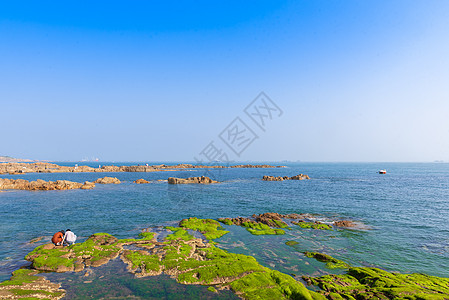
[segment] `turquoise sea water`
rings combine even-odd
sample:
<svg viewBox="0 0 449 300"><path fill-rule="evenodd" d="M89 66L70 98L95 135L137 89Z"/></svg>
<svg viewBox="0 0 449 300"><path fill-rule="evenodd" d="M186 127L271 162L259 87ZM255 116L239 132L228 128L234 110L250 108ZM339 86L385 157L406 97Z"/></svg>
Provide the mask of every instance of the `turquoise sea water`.
<svg viewBox="0 0 449 300"><path fill-rule="evenodd" d="M449 278L449 164L415 163L283 163L288 168L266 169L233 169L215 170L210 175L204 170L139 173L66 173L11 175L1 175L2 178L55 180L62 179L81 182L107 176L117 177L124 182L118 185L98 185L92 190L44 191L8 191L0 193L0 280L8 279L12 270L29 264L22 258L36 246L48 242L54 232L69 228L77 234L81 242L94 232L108 232L120 238L134 237L144 228L171 224L188 217L211 218L245 216L267 212L292 213L311 213L313 217L325 222L342 219L348 219L361 222L367 227L362 230L341 229L330 231L302 230L294 227L284 236L253 236L238 226L228 226L231 232L219 240L221 246L229 251L253 255L264 265L287 273L316 275L328 272L324 265L304 257L300 251L313 250L324 252L358 266L377 266L390 271L419 272ZM207 175L216 176L223 183L212 185L169 185L165 182L137 185L131 181L141 178L150 180ZM263 175L292 176L300 173L308 174L312 179L301 181L265 182L261 180ZM293 247L284 245L286 240L295 240L300 243ZM41 241L30 245L29 240L42 236L46 237ZM379 176L375 171L387 168L388 174Z"/></svg>

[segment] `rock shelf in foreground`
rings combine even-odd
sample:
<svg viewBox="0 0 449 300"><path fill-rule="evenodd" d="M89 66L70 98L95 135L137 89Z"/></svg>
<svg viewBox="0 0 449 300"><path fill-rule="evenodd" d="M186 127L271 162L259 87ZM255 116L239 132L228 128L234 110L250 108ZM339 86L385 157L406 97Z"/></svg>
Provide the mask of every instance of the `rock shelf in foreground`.
<svg viewBox="0 0 449 300"><path fill-rule="evenodd" d="M61 289L61 284L53 283L40 276L36 276L39 272L39 271L27 269L20 269L13 272L10 280L5 281L0 283L0 299L62 299L65 295L65 290Z"/></svg>
<svg viewBox="0 0 449 300"><path fill-rule="evenodd" d="M170 276L182 284L196 284L208 286L211 291L230 289L243 299L315 299L319 300L352 299L434 299L439 300L448 299L449 291L449 278L442 278L420 274L407 274L391 273L377 268L361 267L352 267L348 264L329 255L316 252L304 252L304 256L316 259L326 264L329 269L340 268L348 269L345 274L334 274L317 277L302 276L306 283L317 286L314 291L308 289L301 283L289 275L270 269L259 264L255 258L247 255L231 253L216 246L216 239L228 233L216 220L208 219L189 218L181 221L178 227L165 227L170 232L163 240L158 241L153 232L142 232L139 239L118 239L107 233L96 233L84 242L63 248L51 245L41 245L26 256L36 270L62 272L73 271L80 271L87 267L95 267L101 265L118 256L128 265L128 271L139 277L152 276L163 274ZM52 285L51 289L39 291L29 288L28 283L43 279L34 279L35 270L19 270L14 272L11 280L0 283L0 296L8 295L4 299L16 299L31 293L34 298L60 299L65 291L60 290L58 284L46 283ZM249 219L257 224L269 223L275 220L290 218L297 219L304 216L299 214L284 215L273 213L268 213L254 216L259 222ZM248 221L244 218L223 219L225 224L229 222L242 224ZM203 234L205 238L196 238L187 230L193 230ZM287 241L287 245L295 246L295 241ZM282 223L275 223L278 227L282 227ZM124 245L134 245L125 249Z"/></svg>

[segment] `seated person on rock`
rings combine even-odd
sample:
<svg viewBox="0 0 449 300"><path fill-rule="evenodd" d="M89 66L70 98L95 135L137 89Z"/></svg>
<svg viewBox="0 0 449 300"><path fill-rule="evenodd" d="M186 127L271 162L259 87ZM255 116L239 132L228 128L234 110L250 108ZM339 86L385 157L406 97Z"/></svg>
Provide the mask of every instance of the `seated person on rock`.
<svg viewBox="0 0 449 300"><path fill-rule="evenodd" d="M64 238L64 244L69 245L69 246L76 243L75 242L77 237L70 229L67 229Z"/></svg>
<svg viewBox="0 0 449 300"><path fill-rule="evenodd" d="M55 246L58 246L63 244L65 232L63 231L65 230L61 230L53 235L52 240L51 240L54 245L55 243Z"/></svg>

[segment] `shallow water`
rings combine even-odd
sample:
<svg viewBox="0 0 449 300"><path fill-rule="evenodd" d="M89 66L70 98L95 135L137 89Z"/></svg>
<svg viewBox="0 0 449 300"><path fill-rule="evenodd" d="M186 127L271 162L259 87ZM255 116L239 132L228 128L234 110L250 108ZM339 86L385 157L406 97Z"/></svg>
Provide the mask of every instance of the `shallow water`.
<svg viewBox="0 0 449 300"><path fill-rule="evenodd" d="M294 228L283 237L251 236L242 228L234 227L231 233L221 238L222 246L230 251L254 255L264 265L291 274L300 275L304 273L319 274L329 272L323 264L304 259L301 251L322 251L355 265L377 266L391 271L412 272L421 272L432 275L449 277L449 164L395 163L288 163L288 168L270 169L240 169L180 171L141 173L68 173L9 175L2 175L3 178L13 178L54 180L63 179L80 182L106 176L118 177L124 183L117 185L97 185L94 190L42 191L9 191L0 193L0 280L8 279L11 271L27 264L22 258L37 245L47 243L54 232L69 228L77 234L81 242L94 232L108 232L120 238L135 237L143 228L174 224L181 219L193 216L204 218L247 216L267 212L292 213L311 213L325 221L348 219L360 221L367 226L368 230L340 230L329 231L301 230ZM209 171L224 183L212 185L169 185L165 182L137 185L131 181L141 178L149 180L166 179L171 176L182 177L206 175ZM261 180L263 175L290 176L300 173L308 174L312 180L302 181L266 182ZM297 240L301 244L294 246L283 245L288 239ZM44 240L30 245L29 240L44 235ZM375 172L385 167L389 173L381 176Z"/></svg>

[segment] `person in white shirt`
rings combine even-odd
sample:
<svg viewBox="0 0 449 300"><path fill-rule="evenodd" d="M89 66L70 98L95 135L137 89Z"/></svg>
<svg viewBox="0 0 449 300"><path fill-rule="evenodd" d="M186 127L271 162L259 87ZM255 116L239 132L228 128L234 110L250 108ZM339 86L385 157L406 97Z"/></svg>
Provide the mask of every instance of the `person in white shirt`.
<svg viewBox="0 0 449 300"><path fill-rule="evenodd" d="M77 236L69 229L67 229L65 234L64 237L64 243L70 246L70 245L75 244L75 243Z"/></svg>

